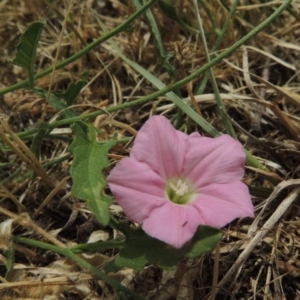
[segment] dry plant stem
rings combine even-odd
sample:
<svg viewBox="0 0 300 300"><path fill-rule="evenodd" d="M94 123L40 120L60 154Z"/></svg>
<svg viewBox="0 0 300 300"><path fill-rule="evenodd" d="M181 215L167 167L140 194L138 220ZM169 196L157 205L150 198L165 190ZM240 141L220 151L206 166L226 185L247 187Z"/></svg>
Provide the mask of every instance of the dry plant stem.
<svg viewBox="0 0 300 300"><path fill-rule="evenodd" d="M3 192L4 190L5 195L13 201L17 206L20 211L26 211L26 207L21 203L18 200L9 190L7 190L5 186L1 183L0 184L0 188Z"/></svg>
<svg viewBox="0 0 300 300"><path fill-rule="evenodd" d="M256 9L264 7L267 7L279 5L281 3L278 1L272 1L267 3L261 4L252 4L248 5L248 4L245 6L242 5L238 6L238 11L247 11Z"/></svg>
<svg viewBox="0 0 300 300"><path fill-rule="evenodd" d="M253 97L241 94L221 93L220 95L223 101L226 100L233 100L237 101L242 100L248 101L255 100ZM208 94L194 95L195 101L198 103L204 102L205 103L216 103L215 101L216 99L215 94L210 93ZM174 104L168 104L157 107L154 111L158 112L166 110L173 109L177 106ZM191 99L190 97L187 97L182 99L185 103L190 104L192 100Z"/></svg>
<svg viewBox="0 0 300 300"><path fill-rule="evenodd" d="M262 266L261 267L256 278L256 280L254 280L253 287L253 300L256 300L257 288L257 283L258 283L263 270L265 269L265 266L264 265Z"/></svg>
<svg viewBox="0 0 300 300"><path fill-rule="evenodd" d="M254 88L251 80L249 68L249 64L247 47L243 46L242 45L243 57L243 61L242 59L244 73L243 71L243 73L244 79L247 85L247 86L255 98L259 99L263 99L264 97L258 94ZM252 104L256 110L250 112L251 120L251 131L260 132L261 132L261 113L259 113L263 110L263 106L253 102Z"/></svg>
<svg viewBox="0 0 300 300"><path fill-rule="evenodd" d="M278 235L278 231L280 236L280 231L276 230L273 235L274 237L274 241L271 254L270 256L270 260L269 262L270 264L267 269L267 273L264 291L264 299L262 300L268 300L270 292L270 287L272 274L272 270L271 265L276 265L275 261L275 252L277 247ZM276 290L276 286L277 280L274 280L274 290Z"/></svg>
<svg viewBox="0 0 300 300"><path fill-rule="evenodd" d="M34 280L26 281L7 282L0 285L0 291L10 290L13 289L18 288L19 290L23 288L24 289L29 289L35 287L49 286L58 285L70 286L70 287L74 285L74 282L69 279L70 278L64 277L57 277L55 278L47 278L42 280L38 280L32 281ZM32 299L33 300L37 298Z"/></svg>
<svg viewBox="0 0 300 300"><path fill-rule="evenodd" d="M61 14L59 10L55 5L55 3L52 3L48 2L47 4L54 10L56 14L67 22L67 27L68 25L80 41L82 44L82 45L86 46L86 42L85 41L77 30L74 26L73 23L68 20L69 10L68 11L66 14L66 17L64 17L62 13ZM69 8L74 5L72 4L74 3L70 4ZM62 29L64 27L63 25Z"/></svg>
<svg viewBox="0 0 300 300"><path fill-rule="evenodd" d="M267 56L264 68L262 74L262 78L267 81L268 81L269 77L271 58ZM253 119L251 122L251 124L252 130L256 130L257 127L261 132L261 125L260 127L261 117L261 113L257 113L259 114L255 114ZM256 110L260 112L264 112L264 108L263 105L260 105L256 103L253 103ZM264 99L265 97L266 91L266 87L262 87L259 92L260 98Z"/></svg>
<svg viewBox="0 0 300 300"><path fill-rule="evenodd" d="M272 261L273 264L276 265L277 253L277 247L281 233L283 225L282 222L280 225L279 223L278 229L274 234L275 238L274 239L274 245L273 245L271 257ZM283 298L281 296L280 298L281 292L281 284L279 278L279 273L278 275L277 270L271 269L271 267L268 267L270 268L273 275L274 281L274 288L275 300L279 300Z"/></svg>
<svg viewBox="0 0 300 300"><path fill-rule="evenodd" d="M269 171L256 168L250 167L251 166L246 166L246 168L255 172L262 174L266 176L272 177L277 181L279 182L285 180L281 177L276 173Z"/></svg>
<svg viewBox="0 0 300 300"><path fill-rule="evenodd" d="M11 283L1 276L0 277L0 282L2 282L2 284L0 284L0 291L6 290L8 288L5 288L11 284ZM20 289L17 289L18 286L16 286L14 290L15 293L19 295L17 296L21 296L21 292Z"/></svg>
<svg viewBox="0 0 300 300"><path fill-rule="evenodd" d="M41 204L36 211L33 216L35 219L38 216L45 207L53 198L61 188L65 185L67 181L70 177L71 176L67 176L59 182L59 183L49 194Z"/></svg>
<svg viewBox="0 0 300 300"><path fill-rule="evenodd" d="M289 117L283 112L282 112L276 104L267 102L268 105L269 103L269 107L288 130L293 137L296 141L300 142L299 130L297 129L291 121ZM260 77L253 74L251 75L267 86L273 89L279 93L279 94L288 99L293 103L295 103L298 107L300 104L299 99L298 97L294 97L283 89L283 88L275 86L266 80Z"/></svg>
<svg viewBox="0 0 300 300"><path fill-rule="evenodd" d="M186 84L186 88L190 99L191 99L191 102L196 112L201 116L202 116L202 114L199 106L195 98L195 95L193 94L192 83L190 82ZM186 72L181 61L179 61L182 74L186 77Z"/></svg>
<svg viewBox="0 0 300 300"><path fill-rule="evenodd" d="M265 284L264 292L264 296L263 300L268 300L270 295L270 286L271 274L271 270L270 265L267 269L267 274Z"/></svg>
<svg viewBox="0 0 300 300"><path fill-rule="evenodd" d="M0 213L1 213L11 218L15 220L13 221L39 234L45 239L62 248L66 248L66 246L61 242L47 232L43 229L35 224L26 213L26 217L21 216L13 213L0 206Z"/></svg>
<svg viewBox="0 0 300 300"><path fill-rule="evenodd" d="M30 165L33 170L39 175L45 184L49 187L50 185L48 181L47 174L41 164L35 156L25 144L17 135L12 132L7 124L4 120L0 118L0 137L11 149L18 156L26 163ZM11 136L15 143L17 143L19 146L24 152L24 153L17 148L11 140L7 137L5 132L2 129L2 128Z"/></svg>
<svg viewBox="0 0 300 300"><path fill-rule="evenodd" d="M277 195L284 189L291 186L292 185L300 185L300 179L296 179L294 180L284 181L277 185L268 199L266 200L264 205L262 209L255 219L252 223L248 231L248 235L250 235L256 231L258 227L258 225L265 211L270 205L273 200L276 199Z"/></svg>
<svg viewBox="0 0 300 300"><path fill-rule="evenodd" d="M0 282L5 283L9 282L4 278L5 277L0 276ZM0 285L0 291L2 286L3 285Z"/></svg>
<svg viewBox="0 0 300 300"><path fill-rule="evenodd" d="M187 83L186 86L187 91L189 95L193 106L196 112L201 116L203 116L200 109L198 104L192 91L191 83Z"/></svg>
<svg viewBox="0 0 300 300"><path fill-rule="evenodd" d="M138 135L137 134L137 131L132 127L124 123L118 121L112 120L110 120L107 122L115 126L125 130L132 134L134 136Z"/></svg>
<svg viewBox="0 0 300 300"><path fill-rule="evenodd" d="M14 247L16 251L17 251L23 254L29 258L32 259L36 259L38 255L37 254L37 253L26 247L25 246L16 244Z"/></svg>
<svg viewBox="0 0 300 300"><path fill-rule="evenodd" d="M211 300L215 300L215 299L217 292L217 285L219 274L219 270L220 252L220 242L218 242L218 243L215 250L214 264L213 281L212 285Z"/></svg>
<svg viewBox="0 0 300 300"><path fill-rule="evenodd" d="M74 2L74 0L71 0L65 16L60 34L56 52L56 55L53 63L52 72L50 79L49 86L46 97L44 105L44 107L40 122L43 123L46 115L47 105L48 105L51 93L53 81L57 63L63 36L67 22L67 19L68 17Z"/></svg>
<svg viewBox="0 0 300 300"><path fill-rule="evenodd" d="M239 269L254 249L274 226L294 201L299 196L300 190L300 186L294 188L290 194L285 198L272 215L258 231L255 235L251 240L246 248L242 252L237 259L233 265L223 278L218 285L218 289L224 288L224 286L233 276ZM290 180L285 182L286 184L288 183L291 185L297 184L298 185L300 184L300 180ZM269 199L273 199L276 194L273 192Z"/></svg>
<svg viewBox="0 0 300 300"><path fill-rule="evenodd" d="M286 114L280 110L280 109L276 104L272 103L270 103L269 107L277 117L283 125L289 132L291 134L295 141L300 142L299 130L297 129Z"/></svg>
<svg viewBox="0 0 300 300"><path fill-rule="evenodd" d="M28 180L23 180L22 183L17 185L16 188L13 189L11 193L12 195L16 194L19 190L23 189L28 183ZM1 201L5 200L9 197L5 197L5 195L0 201L0 205L1 203Z"/></svg>

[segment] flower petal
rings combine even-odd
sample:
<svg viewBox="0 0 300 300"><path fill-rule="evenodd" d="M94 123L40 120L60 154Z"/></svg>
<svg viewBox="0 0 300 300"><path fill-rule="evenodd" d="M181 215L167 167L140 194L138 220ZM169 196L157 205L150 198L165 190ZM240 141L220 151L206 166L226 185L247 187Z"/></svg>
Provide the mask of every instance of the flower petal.
<svg viewBox="0 0 300 300"><path fill-rule="evenodd" d="M227 183L243 179L242 178L244 173L245 155L242 145L237 141L228 135L223 135L216 138L212 138L202 137L195 134L189 135L188 148L186 155L186 160L184 166L185 167L184 172L189 179L194 183L196 189L212 183Z"/></svg>
<svg viewBox="0 0 300 300"><path fill-rule="evenodd" d="M165 179L181 176L183 169L183 164L185 156L188 136L181 132L174 129L169 120L162 116L154 116L149 119L139 131L135 140L130 156L141 162L148 164L155 172Z"/></svg>
<svg viewBox="0 0 300 300"><path fill-rule="evenodd" d="M203 221L202 225L208 225L214 227L222 227L234 220L234 219L242 217L254 217L254 209L248 189L248 187L243 183L239 181L233 183L223 184L212 184L204 187L198 197L190 205L197 209Z"/></svg>
<svg viewBox="0 0 300 300"><path fill-rule="evenodd" d="M167 202L162 206L155 208L149 216L143 223L142 227L145 232L150 236L160 240L176 248L180 248L188 241L193 237L198 227L199 223L199 212L195 209L189 205L178 205L171 202Z"/></svg>
<svg viewBox="0 0 300 300"><path fill-rule="evenodd" d="M147 165L148 164L138 162L131 158L123 158L111 172L107 179L108 184L114 196L116 201L123 209L126 215L131 221L141 223L148 215L152 213L153 209L162 205L166 202L164 191L165 184L164 180Z"/></svg>

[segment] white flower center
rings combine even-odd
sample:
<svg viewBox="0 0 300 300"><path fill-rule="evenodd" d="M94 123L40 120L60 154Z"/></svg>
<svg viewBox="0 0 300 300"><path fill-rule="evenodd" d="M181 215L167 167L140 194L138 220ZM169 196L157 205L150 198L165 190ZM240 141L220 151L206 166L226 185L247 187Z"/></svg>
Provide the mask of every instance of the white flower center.
<svg viewBox="0 0 300 300"><path fill-rule="evenodd" d="M171 182L169 183L171 184L169 184L172 190L175 191L176 195L181 196L182 196L189 192L189 188L187 184L183 180L179 179L176 184L176 186Z"/></svg>

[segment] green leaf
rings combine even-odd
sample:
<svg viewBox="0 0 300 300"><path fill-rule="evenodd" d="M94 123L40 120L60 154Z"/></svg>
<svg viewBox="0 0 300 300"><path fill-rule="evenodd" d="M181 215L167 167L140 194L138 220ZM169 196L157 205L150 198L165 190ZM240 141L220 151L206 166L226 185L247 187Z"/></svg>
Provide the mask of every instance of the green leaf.
<svg viewBox="0 0 300 300"><path fill-rule="evenodd" d="M63 93L59 93L57 92L54 94L58 96L59 97L63 97L66 102L68 107L69 106L76 104L75 103L76 98L78 97L82 89L85 85L87 81L88 74L88 70L85 70L82 76L82 79L75 82L76 83L73 82L69 85L67 90Z"/></svg>
<svg viewBox="0 0 300 300"><path fill-rule="evenodd" d="M60 111L64 110L64 112L62 114L64 118L71 118L77 116L77 115L74 111L70 109L65 109L69 106L65 104L63 100L56 96L55 94L51 93L49 100L49 103ZM46 99L47 95L47 91L44 90L40 88L34 88L34 92Z"/></svg>
<svg viewBox="0 0 300 300"><path fill-rule="evenodd" d="M21 67L28 71L29 79L29 87L32 88L34 87L34 66L36 54L37 46L42 30L47 23L44 21L37 21L30 24L26 30L22 35L16 49L16 54L14 58L10 60L12 63Z"/></svg>
<svg viewBox="0 0 300 300"><path fill-rule="evenodd" d="M97 219L102 225L106 226L109 221L109 213L108 209L112 202L111 197L107 196L104 192L106 186L106 182L102 172L103 169L109 166L107 155L109 150L116 142L115 140L111 140L101 145L97 143L96 136L96 130L92 124L76 123L71 127L74 135L74 142L69 146L70 150L73 154L74 158L70 172L73 180L72 191L73 196L82 200L86 200L89 208L94 214Z"/></svg>
<svg viewBox="0 0 300 300"><path fill-rule="evenodd" d="M5 250L4 252L6 259L6 273L5 278L9 278L10 275L14 268L15 258L15 250L14 245L12 241L10 241L9 244L9 248L6 252Z"/></svg>
<svg viewBox="0 0 300 300"><path fill-rule="evenodd" d="M80 80L74 83L72 82L69 86L67 90L63 95L64 99L65 99L68 106L70 106L74 104L76 99L79 95L81 91L81 89L85 86L86 82L82 80Z"/></svg>
<svg viewBox="0 0 300 300"><path fill-rule="evenodd" d="M39 124L37 133L35 135L32 141L32 144L30 148L31 150L35 155L38 159L40 156L40 151L42 143L44 137L47 133L49 131L47 127L48 127L48 123L44 122L43 122Z"/></svg>
<svg viewBox="0 0 300 300"><path fill-rule="evenodd" d="M222 238L222 232L218 229L207 226L200 226L192 240L179 249L174 248L164 243L145 234L141 228L131 229L129 233L125 245L113 261L105 266L105 272L115 272L123 267L128 267L138 271L148 264L155 264L164 269L172 269L176 267L179 260L186 258L193 258L198 257L204 253L211 251L215 248L217 243Z"/></svg>

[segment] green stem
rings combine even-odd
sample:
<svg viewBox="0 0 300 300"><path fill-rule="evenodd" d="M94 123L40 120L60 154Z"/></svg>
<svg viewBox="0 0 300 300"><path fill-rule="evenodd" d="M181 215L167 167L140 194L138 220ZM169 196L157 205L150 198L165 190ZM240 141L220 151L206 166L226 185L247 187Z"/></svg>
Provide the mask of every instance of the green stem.
<svg viewBox="0 0 300 300"><path fill-rule="evenodd" d="M220 47L227 32L229 27L230 21L234 14L239 3L239 0L235 0L232 7L230 8L229 15L225 22L220 34L219 35L215 44L213 48L213 52L216 52ZM195 94L197 95L202 95L206 87L208 81L209 75L207 72L204 77L199 86L196 87ZM214 53L210 56L210 59L212 59L216 57Z"/></svg>
<svg viewBox="0 0 300 300"><path fill-rule="evenodd" d="M112 228L121 232L126 236L129 234L127 233L131 231L131 227L127 224L124 222L118 222L111 214L110 219L109 226Z"/></svg>
<svg viewBox="0 0 300 300"><path fill-rule="evenodd" d="M114 241L109 241L99 242L84 244L79 244L69 249L72 251L72 252L77 254L85 252L96 251L107 249L118 249L123 248L121 247L125 245L125 241L123 240L112 240Z"/></svg>
<svg viewBox="0 0 300 300"><path fill-rule="evenodd" d="M213 68L210 68L208 71L216 99L219 116L220 116L227 133L231 135L232 137L237 138L234 130L232 124L227 116L225 106L220 95L219 89L213 72ZM210 57L207 44L204 30L197 3L197 0L193 0L193 2L196 13L197 20L200 32L200 34L203 46L206 59L209 64L210 60Z"/></svg>
<svg viewBox="0 0 300 300"><path fill-rule="evenodd" d="M99 270L75 254L69 249L57 247L57 246L37 241L30 239L17 236L12 236L13 241L16 242L26 244L35 247L43 249L54 252L67 257L71 259L92 273L100 279L111 286L115 290L117 294L124 293L129 296L133 299L140 300L144 300L139 295L125 287L115 280L108 276L103 272Z"/></svg>
<svg viewBox="0 0 300 300"><path fill-rule="evenodd" d="M203 8L206 13L206 14L212 25L213 31L215 33L217 32L216 27L215 21L214 20L215 16L212 15L206 3L206 1L202 0L198 1L200 2ZM196 14L197 14L198 8L197 6Z"/></svg>
<svg viewBox="0 0 300 300"><path fill-rule="evenodd" d="M131 15L127 20L117 27L93 42L72 56L56 65L55 70L60 69L69 64L75 61L96 47L109 39L119 33L123 31L138 17L153 4L159 0L149 0L143 7ZM28 79L18 83L10 86L0 91L0 96L13 91L21 88L28 87L29 82ZM40 78L52 72L54 67L50 67L34 76L34 80Z"/></svg>

